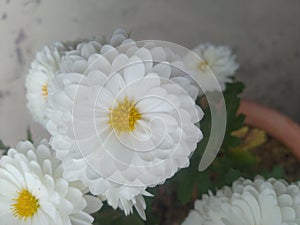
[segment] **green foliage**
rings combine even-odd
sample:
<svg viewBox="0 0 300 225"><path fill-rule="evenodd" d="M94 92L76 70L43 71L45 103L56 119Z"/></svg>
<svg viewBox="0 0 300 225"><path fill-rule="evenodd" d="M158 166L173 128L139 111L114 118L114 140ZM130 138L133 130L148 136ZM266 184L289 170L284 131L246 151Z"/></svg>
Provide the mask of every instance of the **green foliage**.
<svg viewBox="0 0 300 225"><path fill-rule="evenodd" d="M10 147L9 146L4 144L0 138L0 150L3 150L4 152L5 155Z"/></svg>
<svg viewBox="0 0 300 225"><path fill-rule="evenodd" d="M233 167L236 167L242 169L248 169L256 165L257 163L257 159L254 153L253 152L237 148L233 148L228 151L227 155L229 159L230 160L231 160Z"/></svg>
<svg viewBox="0 0 300 225"><path fill-rule="evenodd" d="M232 133L233 135L242 139L244 141L238 146L234 147L230 147L226 155L232 162L234 167L238 167L238 168L251 170L258 162L256 156L252 150L264 144L267 140L267 136L265 131L259 129L253 128L250 129L248 126L243 126L242 128Z"/></svg>
<svg viewBox="0 0 300 225"><path fill-rule="evenodd" d="M28 127L26 131L27 136L27 140L31 142L32 144L33 142L32 133L29 126Z"/></svg>
<svg viewBox="0 0 300 225"><path fill-rule="evenodd" d="M240 101L239 94L243 91L244 87L244 85L240 82L236 82L234 83L227 84L226 89L224 93L224 97L226 106L227 116L227 122L226 131L224 139L222 146L222 149L226 151L227 150L231 147L238 146L240 143L240 139L232 135L232 132L242 128L245 117L244 115L237 115L238 107L239 109Z"/></svg>
<svg viewBox="0 0 300 225"><path fill-rule="evenodd" d="M284 177L285 173L283 167L279 165L275 165L272 169L271 171L265 171L261 173L262 176L267 179L268 178L272 178L279 179L283 177Z"/></svg>
<svg viewBox="0 0 300 225"><path fill-rule="evenodd" d="M115 210L109 206L105 203L102 209L101 208L101 213L96 213L93 215L95 218L95 222L92 224L97 225L114 225L112 224L125 225L129 224L136 225L144 225L144 221L139 217L137 213L134 213L128 216L125 216L124 212L120 211L119 209Z"/></svg>
<svg viewBox="0 0 300 225"><path fill-rule="evenodd" d="M242 172L241 171L236 169L230 168L226 174L225 173L224 181L226 185L230 185L237 179L242 176L243 176Z"/></svg>

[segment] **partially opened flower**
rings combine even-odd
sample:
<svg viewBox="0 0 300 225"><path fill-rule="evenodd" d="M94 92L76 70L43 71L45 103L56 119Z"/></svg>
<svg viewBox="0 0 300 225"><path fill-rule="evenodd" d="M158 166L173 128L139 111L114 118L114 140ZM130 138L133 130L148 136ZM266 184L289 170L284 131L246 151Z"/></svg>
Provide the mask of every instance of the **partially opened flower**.
<svg viewBox="0 0 300 225"><path fill-rule="evenodd" d="M49 121L45 113L45 105L48 101L48 97L49 87L53 79L61 70L60 65L62 59L66 52L72 55L72 50L76 49L76 50L80 52L82 56L86 55L88 56L99 51L101 47L106 41L97 42L95 37L95 41L87 40L85 39L81 41L67 42L56 42L48 46L45 46L41 51L37 53L34 61L32 62L31 67L26 79L27 97L27 104L28 108L32 115L35 121L39 122L40 124L44 125ZM128 38L128 34L122 30L118 28L112 36L108 43L114 46L118 45L127 38ZM68 66L67 62L65 62L65 66ZM83 48L83 43L85 44Z"/></svg>
<svg viewBox="0 0 300 225"><path fill-rule="evenodd" d="M57 42L51 45L45 46L41 51L37 53L34 61L32 62L31 67L26 79L27 97L27 105L29 110L33 116L34 120L44 125L46 124L47 120L45 113L45 105L47 101L48 97L48 88L49 82L51 82L54 76L58 73L60 65L61 58L66 49L65 45L61 42Z"/></svg>
<svg viewBox="0 0 300 225"><path fill-rule="evenodd" d="M195 202L195 209L191 211L183 223L183 225L293 225L300 224L300 183L290 184L282 180L270 179L266 180L260 177L256 177L254 181L247 180L241 178L234 182L231 188L225 187L218 191L216 195L204 195L202 199Z"/></svg>
<svg viewBox="0 0 300 225"><path fill-rule="evenodd" d="M74 183L70 183L62 177L63 173L63 169L60 161L54 156L54 151L49 148L47 142L43 142L36 148L28 141L19 143L16 149L9 149L7 156L2 157L0 161L0 184L1 188L0 197L0 218L1 224L28 225L91 225L94 219L88 214L99 210L101 206L101 202L99 199L86 194L86 189L80 182Z"/></svg>
<svg viewBox="0 0 300 225"><path fill-rule="evenodd" d="M224 91L227 83L231 83L234 73L238 69L238 65L235 60L235 57L227 46L216 46L206 43L208 44L201 44L185 57L184 61L188 68L192 69L194 72L194 79L197 80L204 92L213 91Z"/></svg>
<svg viewBox="0 0 300 225"><path fill-rule="evenodd" d="M202 112L193 99L176 83L170 79L172 72L172 62L163 47L155 46L149 44L140 46L130 39L126 39L118 48L105 44L98 53L86 54L82 51L88 44L82 44L78 50L67 53L62 63L63 72L55 78L49 95L48 114L50 120L47 127L52 135L51 143L59 158L63 160L66 178L70 180L82 180L89 188L92 193L106 199L111 206L123 209L127 215L131 213L133 205L144 219L144 210L146 206L142 195L151 195L146 191L146 187L152 187L162 183L176 173L178 169L189 166L189 158L195 149L202 136L200 129L195 125L202 118Z"/></svg>

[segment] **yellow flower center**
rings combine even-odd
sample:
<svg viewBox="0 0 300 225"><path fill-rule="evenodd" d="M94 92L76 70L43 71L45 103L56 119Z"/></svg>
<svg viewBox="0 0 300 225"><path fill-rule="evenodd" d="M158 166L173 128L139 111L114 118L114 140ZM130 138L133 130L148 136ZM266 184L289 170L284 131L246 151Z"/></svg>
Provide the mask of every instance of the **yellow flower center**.
<svg viewBox="0 0 300 225"><path fill-rule="evenodd" d="M207 61L205 60L203 60L197 64L199 65L197 66L199 70L203 71L207 70L206 69L209 65Z"/></svg>
<svg viewBox="0 0 300 225"><path fill-rule="evenodd" d="M48 94L48 82L46 82L42 87L42 96L43 96L45 100L47 100Z"/></svg>
<svg viewBox="0 0 300 225"><path fill-rule="evenodd" d="M118 134L124 132L129 132L135 130L136 122L141 119L142 115L141 114L135 106L135 102L132 100L128 100L127 96L122 102L118 102L118 105L114 109L110 108L111 113L110 114L110 119L108 123Z"/></svg>
<svg viewBox="0 0 300 225"><path fill-rule="evenodd" d="M32 218L40 207L39 202L40 201L27 190L26 189L22 189L19 193L18 191L18 197L12 200L15 202L12 205L11 211L12 210L14 216L18 218L20 220L24 220L25 222L28 218Z"/></svg>

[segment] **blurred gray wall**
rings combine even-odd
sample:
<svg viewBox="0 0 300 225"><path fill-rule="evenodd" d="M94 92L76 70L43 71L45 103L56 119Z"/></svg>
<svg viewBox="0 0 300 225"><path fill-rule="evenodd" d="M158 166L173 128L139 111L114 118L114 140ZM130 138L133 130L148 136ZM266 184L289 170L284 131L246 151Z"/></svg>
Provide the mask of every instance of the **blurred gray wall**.
<svg viewBox="0 0 300 225"><path fill-rule="evenodd" d="M247 87L243 96L272 107L300 122L300 87L300 0L146 0L20 0L0 0L0 130L0 136L6 143L13 144L25 137L25 130L28 125L32 127L35 138L39 139L47 134L37 124L33 123L26 109L24 79L36 51L42 48L46 44L56 40L73 40L79 38L103 35L110 35L115 28L122 27L132 31L134 38L138 40L151 39L156 39L174 42L190 48L201 42L210 42L216 44L225 44L231 46L236 53L241 66L238 72L238 78L246 83Z"/></svg>

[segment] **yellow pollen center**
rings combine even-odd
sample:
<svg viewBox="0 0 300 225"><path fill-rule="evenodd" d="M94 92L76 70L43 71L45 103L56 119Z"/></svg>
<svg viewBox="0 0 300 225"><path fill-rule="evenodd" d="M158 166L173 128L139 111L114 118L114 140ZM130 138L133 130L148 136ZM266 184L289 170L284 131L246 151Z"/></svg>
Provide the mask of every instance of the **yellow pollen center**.
<svg viewBox="0 0 300 225"><path fill-rule="evenodd" d="M26 189L22 189L19 193L18 191L18 197L12 200L14 201L14 202L11 209L13 213L13 215L19 219L20 220L24 220L25 222L28 218L32 218L40 207L39 202L40 201L27 190Z"/></svg>
<svg viewBox="0 0 300 225"><path fill-rule="evenodd" d="M110 119L108 123L118 134L124 132L129 132L135 130L136 123L142 116L141 114L135 106L135 102L132 100L128 100L127 96L122 102L118 102L118 105L114 109L110 108L111 113L110 114Z"/></svg>
<svg viewBox="0 0 300 225"><path fill-rule="evenodd" d="M48 94L48 82L46 82L42 87L42 94L45 100L47 100Z"/></svg>
<svg viewBox="0 0 300 225"><path fill-rule="evenodd" d="M207 61L205 60L203 60L197 64L199 65L197 66L199 70L204 71L205 71L208 66L209 66Z"/></svg>

